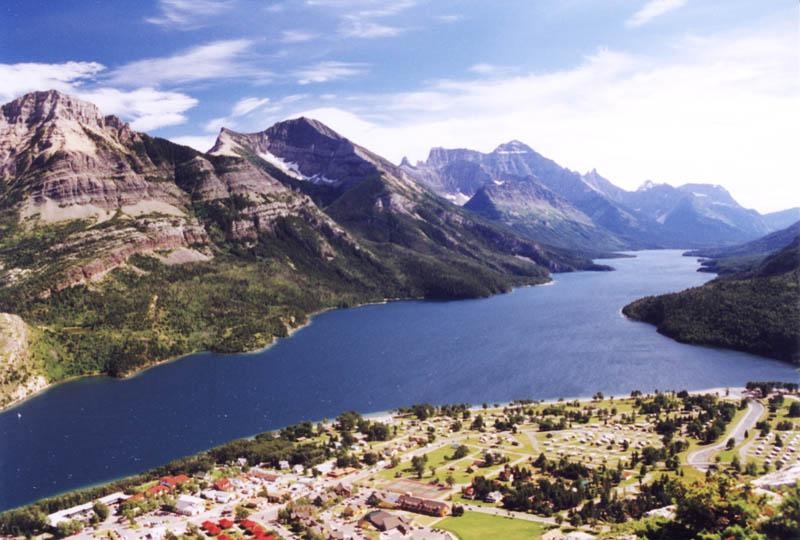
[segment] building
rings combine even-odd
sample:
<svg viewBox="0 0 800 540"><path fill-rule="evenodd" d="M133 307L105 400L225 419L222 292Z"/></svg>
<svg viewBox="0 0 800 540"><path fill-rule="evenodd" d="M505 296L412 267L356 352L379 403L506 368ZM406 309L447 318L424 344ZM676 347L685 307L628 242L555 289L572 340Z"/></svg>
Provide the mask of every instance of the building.
<svg viewBox="0 0 800 540"><path fill-rule="evenodd" d="M367 514L361 519L361 523L368 523L374 527L379 531L384 532L396 529L406 535L410 529L410 525L405 519L390 513L383 510L375 510Z"/></svg>
<svg viewBox="0 0 800 540"><path fill-rule="evenodd" d="M234 494L230 492L215 490L207 490L202 493L203 496L216 502L224 504L233 500L234 498Z"/></svg>
<svg viewBox="0 0 800 540"><path fill-rule="evenodd" d="M189 495L180 495L177 500L175 507L177 513L187 516L195 516L205 511L205 500Z"/></svg>
<svg viewBox="0 0 800 540"><path fill-rule="evenodd" d="M340 482L334 489L336 495L344 497L350 497L352 494L352 489L349 487L344 485Z"/></svg>
<svg viewBox="0 0 800 540"><path fill-rule="evenodd" d="M214 489L218 491L229 491L233 489L233 486L228 478L221 478L217 480L213 483Z"/></svg>
<svg viewBox="0 0 800 540"><path fill-rule="evenodd" d="M397 503L400 509L417 513L443 517L449 514L450 508L447 503L440 501L415 497L407 495L403 495L398 498Z"/></svg>
<svg viewBox="0 0 800 540"><path fill-rule="evenodd" d="M159 484L171 490L189 481L190 479L187 475L181 474L174 476L165 476L159 479Z"/></svg>
<svg viewBox="0 0 800 540"><path fill-rule="evenodd" d="M87 522L94 513L93 507L96 501L109 506L116 505L130 497L121 492L117 492L90 502L79 505L50 514L46 517L49 525L55 527L63 522L76 520L78 521Z"/></svg>

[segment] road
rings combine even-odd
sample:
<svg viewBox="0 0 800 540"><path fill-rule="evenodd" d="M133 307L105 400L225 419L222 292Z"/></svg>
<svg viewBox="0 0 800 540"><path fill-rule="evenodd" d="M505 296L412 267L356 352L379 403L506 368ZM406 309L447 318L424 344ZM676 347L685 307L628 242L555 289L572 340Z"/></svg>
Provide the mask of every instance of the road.
<svg viewBox="0 0 800 540"><path fill-rule="evenodd" d="M689 453L687 459L687 463L702 472L706 472L712 463L711 459L712 455L718 451L725 448L728 440L733 437L737 444L744 440L744 432L753 428L765 410L765 407L760 403L756 401L749 401L747 405L748 409L745 415L729 434L727 434L721 442Z"/></svg>

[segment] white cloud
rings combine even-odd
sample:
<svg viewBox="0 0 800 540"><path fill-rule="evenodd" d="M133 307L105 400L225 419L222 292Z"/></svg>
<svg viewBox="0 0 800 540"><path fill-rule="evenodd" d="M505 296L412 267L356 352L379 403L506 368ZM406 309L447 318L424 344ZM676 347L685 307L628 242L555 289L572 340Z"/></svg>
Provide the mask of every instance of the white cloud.
<svg viewBox="0 0 800 540"><path fill-rule="evenodd" d="M468 147L486 151L509 139L523 140L547 156L572 169L584 171L595 167L619 185L633 190L646 178L680 184L691 180L724 184L740 202L766 212L800 204L789 177L800 167L795 146L797 127L800 123L800 77L795 55L795 32L790 24L751 32L683 39L659 58L602 49L572 68L546 73L508 75L500 78L439 81L414 92L377 95L356 95L339 99L324 109L304 110L356 141L397 162L403 155L423 160L431 146Z"/></svg>
<svg viewBox="0 0 800 540"><path fill-rule="evenodd" d="M183 93L157 90L149 87L138 88L131 90L123 90L107 87L90 87L105 68L100 64L92 62L68 62L61 64L40 64L34 63L0 64L0 100L5 102L31 91L54 89L94 103L103 113L116 115L131 123L132 128L144 131L186 122L185 112L198 104L197 100Z"/></svg>
<svg viewBox="0 0 800 540"><path fill-rule="evenodd" d="M490 76L507 75L517 70L513 67L484 63L478 63L469 67L468 71L483 76Z"/></svg>
<svg viewBox="0 0 800 540"><path fill-rule="evenodd" d="M398 27L383 24L368 20L365 20L357 16L345 16L340 29L340 33L347 37L354 38L362 38L366 39L392 37L401 34L404 30Z"/></svg>
<svg viewBox="0 0 800 540"><path fill-rule="evenodd" d="M246 115L270 102L270 98L263 98L249 97L241 99L233 106L231 115L237 117Z"/></svg>
<svg viewBox="0 0 800 540"><path fill-rule="evenodd" d="M459 14L445 14L443 15L439 15L435 17L435 20L441 23L447 24L451 24L460 21L464 19L464 16Z"/></svg>
<svg viewBox="0 0 800 540"><path fill-rule="evenodd" d="M175 125L184 123L187 119L184 113L197 105L198 101L190 96L177 92L158 91L152 88L141 88L131 91L123 91L112 88L100 88L92 91L77 92L78 96L97 105L104 114L111 114L119 116L130 123L133 129L141 131L148 131L162 127Z"/></svg>
<svg viewBox="0 0 800 540"><path fill-rule="evenodd" d="M649 0L644 6L635 13L626 21L626 25L630 27L637 27L646 24L652 20L667 13L682 7L687 3L687 0Z"/></svg>
<svg viewBox="0 0 800 540"><path fill-rule="evenodd" d="M196 136L188 135L186 136L177 136L169 137L169 140L175 143L191 147L201 152L206 152L212 148L216 141L216 136Z"/></svg>
<svg viewBox="0 0 800 540"><path fill-rule="evenodd" d="M198 46L168 57L145 59L131 62L113 70L109 76L113 84L154 86L167 83L182 83L212 79L234 78L247 76L265 78L269 74L250 65L242 58L253 43L245 38L212 42Z"/></svg>
<svg viewBox="0 0 800 540"><path fill-rule="evenodd" d="M284 43L299 43L311 41L317 38L317 34L301 30L284 30L281 35L280 41Z"/></svg>
<svg viewBox="0 0 800 540"><path fill-rule="evenodd" d="M215 133L219 132L222 127L226 127L230 129L235 129L236 125L234 121L231 117L217 117L209 120L204 126L204 131L210 133Z"/></svg>
<svg viewBox="0 0 800 540"><path fill-rule="evenodd" d="M144 19L149 23L161 26L186 30L200 28L210 23L213 17L230 10L233 6L231 0L159 0L159 15Z"/></svg>
<svg viewBox="0 0 800 540"><path fill-rule="evenodd" d="M7 102L28 92L53 89L64 92L72 92L82 84L90 80L105 69L103 65L95 62L66 62L58 64L30 63L6 64L0 64L0 101Z"/></svg>
<svg viewBox="0 0 800 540"><path fill-rule="evenodd" d="M353 76L364 72L364 64L333 61L324 61L295 71L293 74L297 79L298 84L304 85L312 83L321 83Z"/></svg>
<svg viewBox="0 0 800 540"><path fill-rule="evenodd" d="M402 34L406 29L386 22L382 20L396 15L417 5L419 0L395 0L391 2L380 0L306 0L306 4L313 7L319 7L345 11L340 16L340 24L338 32L345 37L369 39L392 37Z"/></svg>
<svg viewBox="0 0 800 540"><path fill-rule="evenodd" d="M230 115L226 116L213 118L206 122L204 126L204 131L212 133L216 133L223 127L234 129L238 126L238 119L249 115L255 111L263 108L271 102L269 98L246 97L241 99L235 103L231 109Z"/></svg>

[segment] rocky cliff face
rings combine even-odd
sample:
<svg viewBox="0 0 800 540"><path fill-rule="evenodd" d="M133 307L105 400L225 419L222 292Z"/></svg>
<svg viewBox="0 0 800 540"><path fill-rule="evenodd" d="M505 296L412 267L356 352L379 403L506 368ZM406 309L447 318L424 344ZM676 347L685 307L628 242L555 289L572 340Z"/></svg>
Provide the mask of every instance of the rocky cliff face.
<svg viewBox="0 0 800 540"><path fill-rule="evenodd" d="M187 198L171 181L171 170L156 165L147 155L143 138L115 116L103 116L94 105L54 91L31 93L3 106L0 118L0 182L4 183L7 192L21 199L21 217L50 222L80 218L109 219L119 208L132 215L140 215L156 211L176 215L184 214Z"/></svg>

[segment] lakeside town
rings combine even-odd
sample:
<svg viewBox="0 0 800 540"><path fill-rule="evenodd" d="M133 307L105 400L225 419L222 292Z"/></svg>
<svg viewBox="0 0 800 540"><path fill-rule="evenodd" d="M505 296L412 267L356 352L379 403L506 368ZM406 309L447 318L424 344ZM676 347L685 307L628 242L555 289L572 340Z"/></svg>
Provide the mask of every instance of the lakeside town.
<svg viewBox="0 0 800 540"><path fill-rule="evenodd" d="M365 417L349 411L328 422L306 422L225 445L173 463L155 472L87 492L52 499L49 505L36 505L0 514L0 528L8 537L21 536L159 540L179 538L230 540L266 540L278 538L460 540L491 537L556 539L635 538L656 530L719 533L756 529L778 539L786 528L787 508L796 507L800 493L800 397L795 383L748 383L746 388L719 389L700 393L674 392L607 397L598 392L591 400L517 401L504 405L415 405L383 416ZM705 508L701 518L692 504Z"/></svg>

